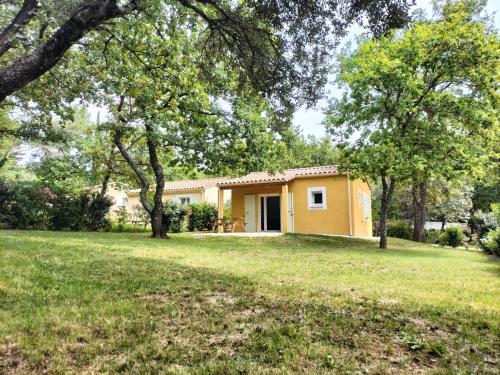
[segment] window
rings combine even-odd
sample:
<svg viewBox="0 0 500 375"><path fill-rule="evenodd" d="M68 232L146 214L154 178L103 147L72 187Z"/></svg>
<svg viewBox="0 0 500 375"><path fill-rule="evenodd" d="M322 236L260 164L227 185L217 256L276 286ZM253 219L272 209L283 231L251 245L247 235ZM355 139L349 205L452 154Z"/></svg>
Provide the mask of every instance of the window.
<svg viewBox="0 0 500 375"><path fill-rule="evenodd" d="M123 207L127 206L128 201L128 197L126 195L124 198L123 196L119 205L118 203L118 206L122 206Z"/></svg>
<svg viewBox="0 0 500 375"><path fill-rule="evenodd" d="M365 220L368 220L371 216L371 200L369 194L365 193L363 193L363 205L364 209L363 211L364 215L363 215Z"/></svg>
<svg viewBox="0 0 500 375"><path fill-rule="evenodd" d="M361 190L358 190L358 202L359 208L362 208L363 206L363 194Z"/></svg>
<svg viewBox="0 0 500 375"><path fill-rule="evenodd" d="M324 187L313 187L307 189L308 191L308 208L311 209L326 209L326 188Z"/></svg>
<svg viewBox="0 0 500 375"><path fill-rule="evenodd" d="M190 197L180 197L180 204L182 205L186 205L190 203Z"/></svg>

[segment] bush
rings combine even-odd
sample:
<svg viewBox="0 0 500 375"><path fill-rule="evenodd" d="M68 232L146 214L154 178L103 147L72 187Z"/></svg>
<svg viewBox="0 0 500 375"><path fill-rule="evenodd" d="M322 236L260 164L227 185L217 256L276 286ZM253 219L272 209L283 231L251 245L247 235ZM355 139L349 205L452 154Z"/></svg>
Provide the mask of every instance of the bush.
<svg viewBox="0 0 500 375"><path fill-rule="evenodd" d="M55 195L48 188L41 188L38 184L24 182L18 185L6 183L2 181L0 184L0 222L2 227L17 229L44 229L47 227L49 220L48 210Z"/></svg>
<svg viewBox="0 0 500 375"><path fill-rule="evenodd" d="M85 228L92 231L103 230L109 231L111 228L111 221L109 217L109 211L113 203L110 198L99 193L83 193L80 198L81 199L85 221Z"/></svg>
<svg viewBox="0 0 500 375"><path fill-rule="evenodd" d="M39 183L29 183L25 182L14 184L10 184L0 181L0 226L13 229L48 229L61 230L65 229L76 230L95 230L110 229L111 224L107 214L112 204L110 199L97 193L82 193L77 195L61 191L54 192L46 187L40 187Z"/></svg>
<svg viewBox="0 0 500 375"><path fill-rule="evenodd" d="M214 204L206 203L192 203L189 208L190 210L188 218L188 231L196 231L211 230L214 223L217 218L218 210Z"/></svg>
<svg viewBox="0 0 500 375"><path fill-rule="evenodd" d="M119 209L115 210L116 216L117 221L116 219L117 226L112 229L115 230L119 232L123 232L125 224L129 223L128 222L128 213L125 207L121 206Z"/></svg>
<svg viewBox="0 0 500 375"><path fill-rule="evenodd" d="M177 233L181 231L184 220L188 212L187 207L175 202L171 200L167 200L164 204L162 219L164 228L167 233L170 232Z"/></svg>
<svg viewBox="0 0 500 375"><path fill-rule="evenodd" d="M446 246L457 247L463 244L465 238L462 227L450 226L445 229L441 234L439 238L439 242L441 246Z"/></svg>
<svg viewBox="0 0 500 375"><path fill-rule="evenodd" d="M75 195L67 193L59 193L54 201L50 213L50 228L56 230L61 230L68 229L73 231L88 230L94 231L101 230L111 230L111 222L108 216L109 210L112 205L111 200L107 197L97 193L82 193L79 195Z"/></svg>
<svg viewBox="0 0 500 375"><path fill-rule="evenodd" d="M425 242L431 244L435 244L439 243L439 239L441 232L442 231L434 229L430 229L425 231Z"/></svg>
<svg viewBox="0 0 500 375"><path fill-rule="evenodd" d="M412 237L412 229L410 225L406 222L402 220L397 220L399 221L390 222L388 225L387 231L387 235L390 237L396 237L398 238L410 240Z"/></svg>
<svg viewBox="0 0 500 375"><path fill-rule="evenodd" d="M50 211L50 229L55 230L63 230L68 229L74 231L78 231L84 229L84 224L80 212L80 201L79 197L66 193L59 193L57 197L54 201Z"/></svg>
<svg viewBox="0 0 500 375"><path fill-rule="evenodd" d="M480 245L484 252L488 254L494 254L498 256L500 256L500 228L496 228L496 229L489 232L488 232L486 236L479 241Z"/></svg>

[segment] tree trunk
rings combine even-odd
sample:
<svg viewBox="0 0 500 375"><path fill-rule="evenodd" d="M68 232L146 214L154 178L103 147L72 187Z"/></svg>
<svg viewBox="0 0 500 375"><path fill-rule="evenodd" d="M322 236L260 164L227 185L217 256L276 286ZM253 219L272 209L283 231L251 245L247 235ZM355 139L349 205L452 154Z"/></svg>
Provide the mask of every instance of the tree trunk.
<svg viewBox="0 0 500 375"><path fill-rule="evenodd" d="M158 158L157 147L154 137L154 129L147 123L145 127L147 135L147 143L150 162L155 176L156 186L153 202L153 209L151 217L152 225L153 237L159 239L164 238L168 238L167 234L163 225L163 220L162 216L163 212L163 200L162 202L165 181L164 178L163 168Z"/></svg>
<svg viewBox="0 0 500 375"><path fill-rule="evenodd" d="M446 221L444 218L441 222L441 231L444 231L446 225Z"/></svg>
<svg viewBox="0 0 500 375"><path fill-rule="evenodd" d="M147 179L145 175L136 161L132 157L128 151L123 145L121 138L121 134L119 131L115 131L114 141L117 147L121 154L135 173L137 178L140 185L140 200L143 207L148 214L152 217L153 208L147 201L147 193L149 189L149 184Z"/></svg>
<svg viewBox="0 0 500 375"><path fill-rule="evenodd" d="M111 176L111 171L109 170L108 169L103 179L102 184L101 191L101 195L105 196L104 195L108 192L107 191L109 180Z"/></svg>
<svg viewBox="0 0 500 375"><path fill-rule="evenodd" d="M412 187L413 207L413 240L417 242L425 242L425 228L427 205L427 181L425 180Z"/></svg>
<svg viewBox="0 0 500 375"><path fill-rule="evenodd" d="M89 32L102 24L107 20L123 16L135 8L135 2L130 3L134 6L130 8L120 7L115 0L95 0L88 1L76 10L67 21L63 23L59 29L42 45L29 54L23 56L10 65L0 70L0 104L9 95L14 93L39 77L48 71L57 64L69 48ZM7 40L4 44L8 44Z"/></svg>
<svg viewBox="0 0 500 375"><path fill-rule="evenodd" d="M380 212L379 229L380 240L379 244L379 248L383 249L387 249L387 220L389 204L393 194L395 186L395 181L391 178L388 186L385 176L381 180L382 184L382 192Z"/></svg>

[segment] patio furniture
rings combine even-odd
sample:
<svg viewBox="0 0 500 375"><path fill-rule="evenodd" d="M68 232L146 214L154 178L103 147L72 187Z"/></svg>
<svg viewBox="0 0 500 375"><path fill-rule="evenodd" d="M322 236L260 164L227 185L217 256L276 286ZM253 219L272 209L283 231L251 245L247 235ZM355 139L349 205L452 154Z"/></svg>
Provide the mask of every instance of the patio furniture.
<svg viewBox="0 0 500 375"><path fill-rule="evenodd" d="M223 231L224 232L234 232L237 227L239 226L243 229L241 230L244 231L246 223L245 224L244 218L238 217L235 218L227 219L220 218L216 219L213 225L212 230L214 232L218 232L220 226L221 227L222 225Z"/></svg>
<svg viewBox="0 0 500 375"><path fill-rule="evenodd" d="M225 219L223 218L219 218L215 220L212 227L212 232L218 232L220 226L221 227L225 229Z"/></svg>
<svg viewBox="0 0 500 375"><path fill-rule="evenodd" d="M238 225L241 226L243 232L245 229L246 222L245 224L244 218L240 217L234 217L236 218L232 218L231 226L231 230L233 233L235 229Z"/></svg>

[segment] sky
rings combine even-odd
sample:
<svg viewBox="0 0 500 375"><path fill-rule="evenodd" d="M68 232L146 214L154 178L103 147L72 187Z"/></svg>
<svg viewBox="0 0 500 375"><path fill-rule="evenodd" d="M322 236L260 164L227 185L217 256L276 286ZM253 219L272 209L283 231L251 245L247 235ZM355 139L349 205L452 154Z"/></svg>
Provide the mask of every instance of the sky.
<svg viewBox="0 0 500 375"><path fill-rule="evenodd" d="M318 103L316 107L308 110L301 108L295 113L293 121L294 126L299 127L304 135L313 135L319 137L323 136L325 133L325 129L322 123L324 118L323 111L327 104L328 98L340 97L340 93L337 87L331 81L326 88L326 98ZM500 30L500 0L489 0L486 9L487 13L494 16L496 28ZM352 42L356 36L361 34L364 31L358 26L352 26L349 33L343 41L341 41L340 46L344 45L350 41ZM428 17L432 16L432 0L417 0L415 8L419 8L424 9Z"/></svg>

